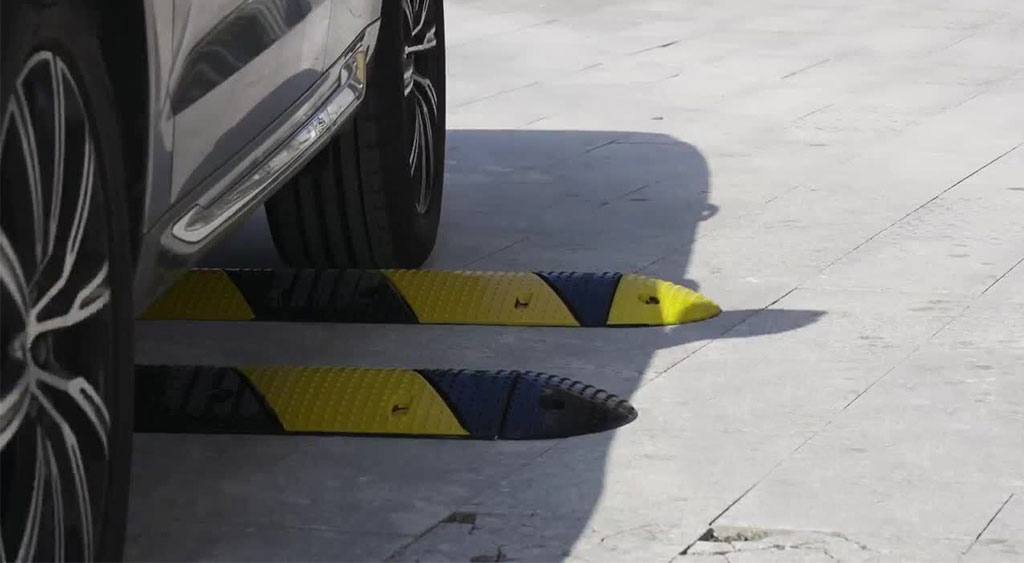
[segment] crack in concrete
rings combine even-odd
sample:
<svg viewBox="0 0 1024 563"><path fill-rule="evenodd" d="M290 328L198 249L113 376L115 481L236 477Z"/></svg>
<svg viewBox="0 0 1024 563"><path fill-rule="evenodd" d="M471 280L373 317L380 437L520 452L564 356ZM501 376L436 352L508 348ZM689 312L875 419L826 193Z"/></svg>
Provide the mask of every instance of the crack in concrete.
<svg viewBox="0 0 1024 563"><path fill-rule="evenodd" d="M624 529L602 536L598 543L602 544L607 540L619 536L627 534L634 531L644 531L647 536L652 540L656 540L658 536L649 529L653 524L644 524L637 526Z"/></svg>
<svg viewBox="0 0 1024 563"><path fill-rule="evenodd" d="M854 540L839 532L808 530L798 530L724 527L718 530L710 528L696 541L680 552L674 559L685 557L722 557L728 560L729 554L749 552L778 551L797 550L819 552L830 560L839 561L829 548L827 538L834 538L854 546L861 551L872 552L865 544ZM699 543L724 545L723 549L710 548L706 546L699 552L694 553L690 550Z"/></svg>

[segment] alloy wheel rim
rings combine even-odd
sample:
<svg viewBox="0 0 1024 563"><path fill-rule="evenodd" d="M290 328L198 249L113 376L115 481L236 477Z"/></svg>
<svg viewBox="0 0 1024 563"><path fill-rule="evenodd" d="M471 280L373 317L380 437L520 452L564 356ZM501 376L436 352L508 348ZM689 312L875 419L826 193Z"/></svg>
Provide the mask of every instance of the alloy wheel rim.
<svg viewBox="0 0 1024 563"><path fill-rule="evenodd" d="M418 214L425 214L429 209L432 194L438 172L435 160L436 142L435 137L438 121L439 102L432 76L438 65L436 59L439 49L437 35L436 9L432 9L432 0L402 0L404 48L402 62L404 92L406 100L406 119L411 131L409 149L409 168L414 187L418 190L415 204Z"/></svg>
<svg viewBox="0 0 1024 563"><path fill-rule="evenodd" d="M103 398L105 376L113 367L111 292L109 285L109 241L95 148L82 95L66 64L51 51L34 53L17 76L0 122L0 178L4 186L0 211L0 280L2 284L2 341L3 381L0 385L0 452L2 456L3 528L0 550L4 560L84 560L93 558L96 521L104 501L111 420Z"/></svg>

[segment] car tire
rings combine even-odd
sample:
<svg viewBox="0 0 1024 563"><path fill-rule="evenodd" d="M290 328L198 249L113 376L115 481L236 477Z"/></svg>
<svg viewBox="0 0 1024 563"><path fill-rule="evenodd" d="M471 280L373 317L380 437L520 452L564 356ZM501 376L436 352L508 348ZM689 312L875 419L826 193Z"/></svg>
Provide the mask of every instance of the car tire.
<svg viewBox="0 0 1024 563"><path fill-rule="evenodd" d="M445 134L445 78L443 8L441 0L390 0L383 3L378 42L368 68L367 90L356 115L318 155L266 204L266 212L273 240L283 261L295 267L417 267L426 260L434 247L439 224L443 185Z"/></svg>
<svg viewBox="0 0 1024 563"><path fill-rule="evenodd" d="M127 507L132 433L132 272L120 125L113 93L99 44L98 19L82 2L56 0L48 2L3 2L0 11L2 51L0 65L0 230L2 373L0 387L0 501L3 560L120 560Z"/></svg>

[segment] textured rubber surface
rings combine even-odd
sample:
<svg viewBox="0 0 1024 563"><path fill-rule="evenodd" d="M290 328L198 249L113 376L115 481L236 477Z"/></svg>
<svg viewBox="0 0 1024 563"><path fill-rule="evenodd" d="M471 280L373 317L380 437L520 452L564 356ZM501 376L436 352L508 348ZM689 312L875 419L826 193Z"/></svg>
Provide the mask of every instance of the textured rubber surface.
<svg viewBox="0 0 1024 563"><path fill-rule="evenodd" d="M701 294L669 282L632 274L552 272L528 273L407 270L191 270L141 317L145 319L210 320L264 320L268 321L451 324L584 327L666 325L698 321L718 315L720 308Z"/></svg>
<svg viewBox="0 0 1024 563"><path fill-rule="evenodd" d="M421 323L481 324L544 326L580 326L569 310L554 291L537 276L529 273L481 272L451 272L412 270L389 270L384 272L392 284L413 310Z"/></svg>
<svg viewBox="0 0 1024 563"><path fill-rule="evenodd" d="M248 301L226 272L219 270L193 270L186 273L172 286L142 315L141 319L184 318L195 320L249 320L256 317L249 305Z"/></svg>
<svg viewBox="0 0 1024 563"><path fill-rule="evenodd" d="M538 272L537 275L550 285L566 304L581 326L589 327L604 326L621 276L619 273L586 273L564 272Z"/></svg>
<svg viewBox="0 0 1024 563"><path fill-rule="evenodd" d="M139 432L159 432L171 429L176 432L210 432L279 433L285 430L274 411L269 408L262 396L240 371L199 366L174 368L172 376L167 368L156 366L136 366L136 408L140 415L136 417L135 430Z"/></svg>
<svg viewBox="0 0 1024 563"><path fill-rule="evenodd" d="M556 376L515 371L417 370L287 366L253 367L140 366L137 370L137 432L293 434L297 433L341 434L525 440L559 438L609 430L631 422L638 414L627 401L583 383Z"/></svg>
<svg viewBox="0 0 1024 563"><path fill-rule="evenodd" d="M260 367L241 369L266 400L287 432L343 432L347 433L455 436L468 435L446 403L426 380L414 371L393 369L387 370L319 367Z"/></svg>
<svg viewBox="0 0 1024 563"><path fill-rule="evenodd" d="M257 319L285 321L299 319L306 321L369 323L417 323L416 316L403 299L393 289L383 272L375 270L346 270L327 269L323 270L235 270L226 272L251 307Z"/></svg>

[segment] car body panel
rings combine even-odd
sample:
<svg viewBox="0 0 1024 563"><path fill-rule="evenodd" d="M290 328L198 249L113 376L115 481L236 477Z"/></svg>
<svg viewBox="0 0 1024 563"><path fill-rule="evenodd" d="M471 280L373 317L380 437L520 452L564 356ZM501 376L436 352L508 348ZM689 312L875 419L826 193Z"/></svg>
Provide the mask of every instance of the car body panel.
<svg viewBox="0 0 1024 563"><path fill-rule="evenodd" d="M146 0L150 70L150 137L146 221L135 282L136 310L141 310L220 237L288 179L284 175L209 236L200 241L182 241L170 232L178 221L199 207L210 205L248 177L320 109L336 84L328 84L326 71L337 73L339 58L351 55L354 44L369 42L367 58L375 43L381 0L299 0L305 8L297 10L279 4L293 0L191 0ZM262 38L233 39L230 27L247 18L262 30ZM202 57L204 50L217 52L216 58ZM246 10L257 10L256 20Z"/></svg>
<svg viewBox="0 0 1024 563"><path fill-rule="evenodd" d="M177 53L171 82L170 101L175 133L171 195L172 201L195 188L260 133L299 98L318 79L323 68L324 50L330 19L330 3L323 0L220 0L216 2L190 1L190 9L178 17L186 18L183 42ZM239 4L224 15L214 9L218 4ZM207 18L221 16L211 24Z"/></svg>

